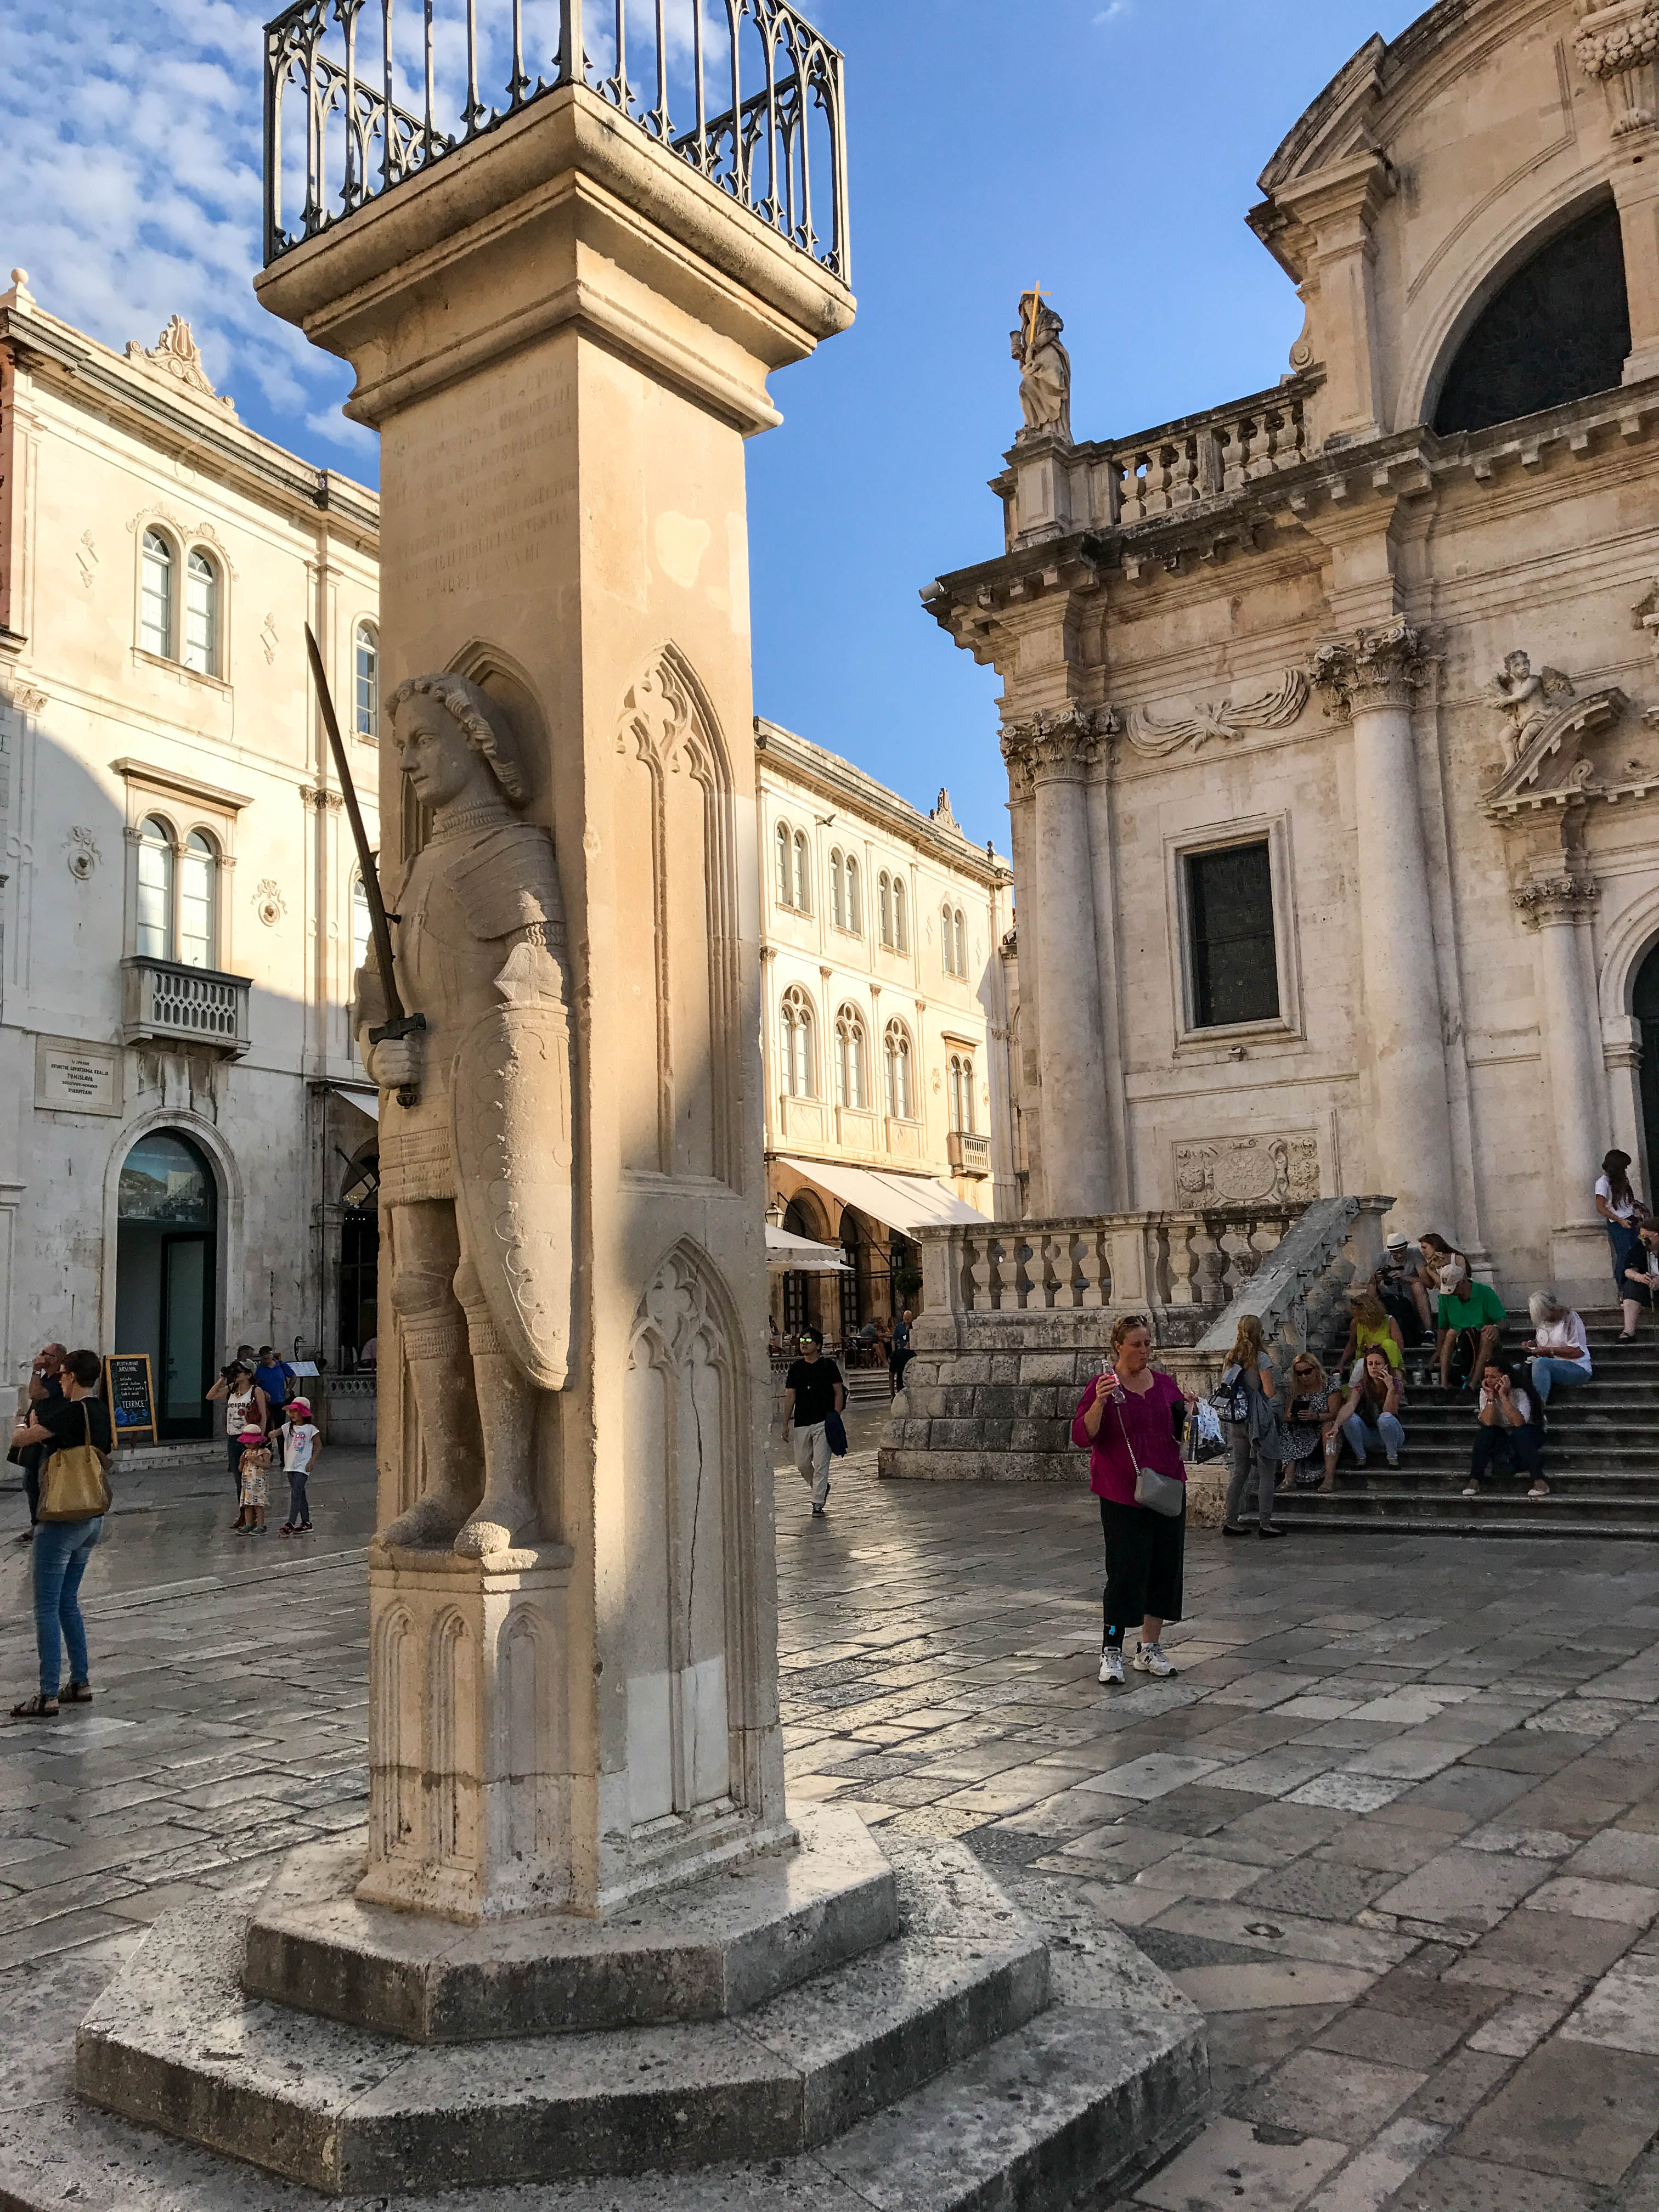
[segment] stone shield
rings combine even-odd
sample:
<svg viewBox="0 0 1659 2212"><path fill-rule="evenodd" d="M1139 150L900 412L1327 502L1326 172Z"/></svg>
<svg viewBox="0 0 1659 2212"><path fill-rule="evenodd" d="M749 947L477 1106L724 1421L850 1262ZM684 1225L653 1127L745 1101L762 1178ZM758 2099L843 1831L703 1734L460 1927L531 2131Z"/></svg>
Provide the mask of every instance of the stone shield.
<svg viewBox="0 0 1659 2212"><path fill-rule="evenodd" d="M568 1023L563 1006L544 1002L495 1007L466 1030L457 1053L451 1092L458 1210L472 1261L509 1354L530 1381L543 1389L560 1389L565 1384L571 1327L573 1155Z"/></svg>

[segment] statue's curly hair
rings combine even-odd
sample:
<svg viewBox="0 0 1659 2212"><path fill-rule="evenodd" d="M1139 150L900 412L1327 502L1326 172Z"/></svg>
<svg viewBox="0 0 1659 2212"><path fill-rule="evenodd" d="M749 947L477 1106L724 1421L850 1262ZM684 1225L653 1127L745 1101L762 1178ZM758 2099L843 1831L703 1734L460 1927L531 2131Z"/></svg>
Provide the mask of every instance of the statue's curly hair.
<svg viewBox="0 0 1659 2212"><path fill-rule="evenodd" d="M428 696L444 708L460 728L470 747L484 757L505 797L516 806L525 804L529 795L528 786L515 756L511 738L496 720L494 703L477 684L457 675L441 674L415 677L399 685L390 701L390 713L394 718L398 708L415 696Z"/></svg>

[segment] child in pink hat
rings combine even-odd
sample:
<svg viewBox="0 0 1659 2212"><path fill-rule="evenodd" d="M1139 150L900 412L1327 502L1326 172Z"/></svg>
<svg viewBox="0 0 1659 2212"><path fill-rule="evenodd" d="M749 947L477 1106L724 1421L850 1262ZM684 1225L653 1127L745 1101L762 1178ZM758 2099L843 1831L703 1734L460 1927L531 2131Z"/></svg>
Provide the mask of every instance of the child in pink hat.
<svg viewBox="0 0 1659 2212"><path fill-rule="evenodd" d="M284 1408L285 1424L283 1432L283 1462L289 1483L290 1505L289 1518L279 1531L286 1536L311 1532L312 1528L307 1492L308 1478L319 1455L320 1431L313 1423L310 1402L301 1396L289 1400Z"/></svg>
<svg viewBox="0 0 1659 2212"><path fill-rule="evenodd" d="M243 1427L238 1440L242 1448L240 1463L240 1500L241 1510L240 1533L265 1533L265 1512L267 1502L267 1477L271 1455L262 1432L256 1427Z"/></svg>

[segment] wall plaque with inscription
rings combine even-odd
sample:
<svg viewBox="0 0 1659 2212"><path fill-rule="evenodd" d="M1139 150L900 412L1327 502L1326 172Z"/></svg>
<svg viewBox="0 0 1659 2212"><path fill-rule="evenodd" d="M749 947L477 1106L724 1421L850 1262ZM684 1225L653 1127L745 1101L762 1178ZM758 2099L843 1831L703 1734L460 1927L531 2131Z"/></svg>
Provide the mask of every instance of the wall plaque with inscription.
<svg viewBox="0 0 1659 2212"><path fill-rule="evenodd" d="M36 1040L36 1107L48 1110L118 1116L123 1110L122 1056L119 1049L41 1036Z"/></svg>

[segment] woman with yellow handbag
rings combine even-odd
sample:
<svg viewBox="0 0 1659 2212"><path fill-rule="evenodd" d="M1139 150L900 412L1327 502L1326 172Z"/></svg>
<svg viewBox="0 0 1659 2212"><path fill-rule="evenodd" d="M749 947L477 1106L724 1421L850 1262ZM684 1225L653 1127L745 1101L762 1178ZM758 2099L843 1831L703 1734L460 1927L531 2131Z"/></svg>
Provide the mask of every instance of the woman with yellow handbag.
<svg viewBox="0 0 1659 2212"><path fill-rule="evenodd" d="M63 1646L67 1642L70 1678L63 1693L66 1703L88 1704L92 1698L85 1628L78 1601L78 1589L111 1501L106 1469L114 1439L108 1407L97 1395L102 1369L97 1353L83 1349L70 1354L60 1372L64 1397L35 1403L14 1429L12 1444L42 1446L40 1504L32 1562L40 1675L39 1692L10 1709L15 1719L57 1718Z"/></svg>

